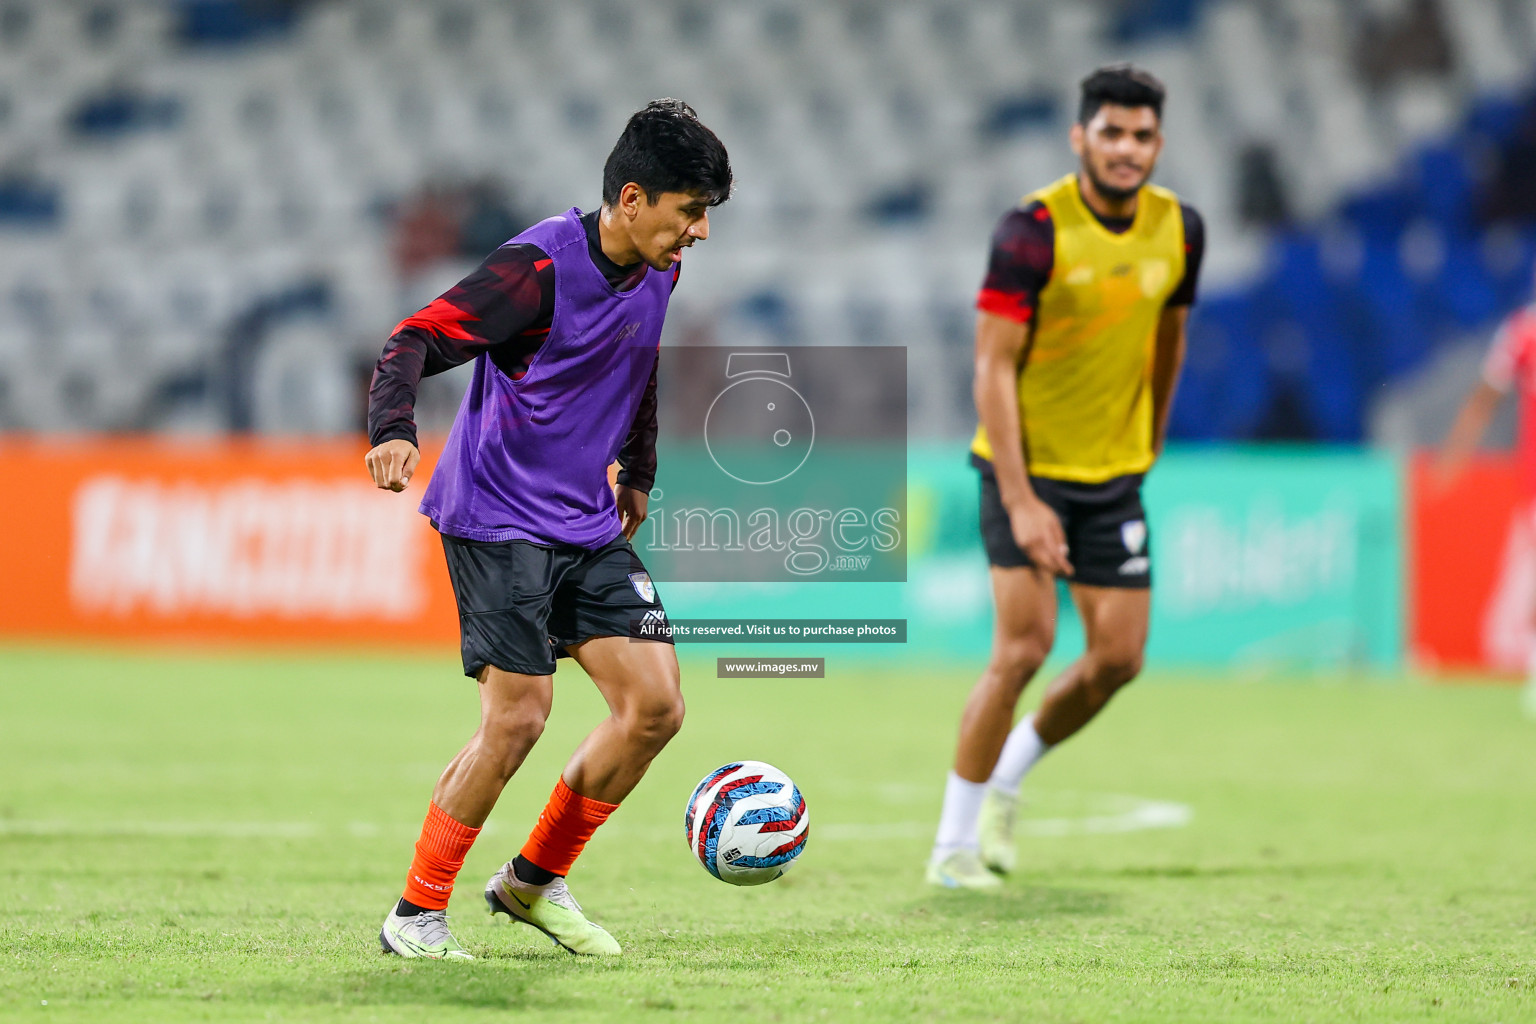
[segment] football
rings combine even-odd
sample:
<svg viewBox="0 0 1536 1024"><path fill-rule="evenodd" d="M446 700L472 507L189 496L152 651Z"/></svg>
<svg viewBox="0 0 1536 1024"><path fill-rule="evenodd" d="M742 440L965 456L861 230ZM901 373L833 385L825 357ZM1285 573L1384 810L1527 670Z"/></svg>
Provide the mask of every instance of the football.
<svg viewBox="0 0 1536 1024"><path fill-rule="evenodd" d="M711 875L732 885L760 885L781 877L804 850L808 836L809 819L804 798L787 775L765 762L747 760L729 763L707 774L694 790L687 803L684 827L689 849Z"/></svg>

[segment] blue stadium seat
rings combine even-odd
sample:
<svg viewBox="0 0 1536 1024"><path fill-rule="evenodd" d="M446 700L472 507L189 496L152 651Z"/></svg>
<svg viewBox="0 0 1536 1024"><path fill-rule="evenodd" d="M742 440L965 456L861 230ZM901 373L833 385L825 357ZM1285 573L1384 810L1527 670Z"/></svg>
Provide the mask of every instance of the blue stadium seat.
<svg viewBox="0 0 1536 1024"><path fill-rule="evenodd" d="M1269 398L1270 383L1258 345L1259 321L1252 298L1244 294L1216 296L1197 304L1190 320L1186 369L1170 418L1170 436L1188 440L1213 440L1249 436Z"/></svg>
<svg viewBox="0 0 1536 1024"><path fill-rule="evenodd" d="M1449 330L1466 332L1486 328L1508 308L1501 300L1498 284L1488 272L1479 238L1469 234L1458 234L1448 240L1442 269L1432 287L1447 315Z"/></svg>

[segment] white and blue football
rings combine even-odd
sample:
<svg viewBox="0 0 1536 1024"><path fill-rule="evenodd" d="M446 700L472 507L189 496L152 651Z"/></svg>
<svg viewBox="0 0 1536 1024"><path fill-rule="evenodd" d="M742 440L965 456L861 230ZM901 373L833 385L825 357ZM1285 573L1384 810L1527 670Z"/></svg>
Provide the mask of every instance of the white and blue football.
<svg viewBox="0 0 1536 1024"><path fill-rule="evenodd" d="M765 762L745 760L727 764L706 775L689 798L685 819L685 832L690 851L711 875L730 884L746 886L765 883L781 877L804 850L808 836L809 820L805 802L796 785L782 772Z"/></svg>

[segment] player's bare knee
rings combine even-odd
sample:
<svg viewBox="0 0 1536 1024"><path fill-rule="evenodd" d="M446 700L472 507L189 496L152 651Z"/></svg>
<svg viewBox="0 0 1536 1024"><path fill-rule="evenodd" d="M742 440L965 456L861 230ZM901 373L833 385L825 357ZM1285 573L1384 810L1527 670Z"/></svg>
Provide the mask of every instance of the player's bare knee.
<svg viewBox="0 0 1536 1024"><path fill-rule="evenodd" d="M660 701L651 707L650 722L650 731L658 739L664 742L675 736L681 729L685 713L685 707L680 692L673 691L664 701Z"/></svg>
<svg viewBox="0 0 1536 1024"><path fill-rule="evenodd" d="M1106 691L1106 697L1133 680L1141 671L1143 660L1142 652L1138 650L1122 650L1112 649L1093 655L1093 680L1096 686Z"/></svg>
<svg viewBox="0 0 1536 1024"><path fill-rule="evenodd" d="M659 724L665 738L669 740L681 730L686 711L685 705L681 693L677 692L667 704Z"/></svg>
<svg viewBox="0 0 1536 1024"><path fill-rule="evenodd" d="M998 641L994 646L992 661L995 672L1013 686L1021 690L1027 682L1043 664L1051 649L1051 639L1034 634L1024 634Z"/></svg>
<svg viewBox="0 0 1536 1024"><path fill-rule="evenodd" d="M535 707L529 708L515 707L487 716L481 727L482 742L497 756L504 756L512 760L514 764L519 763L540 737L545 727L546 713L542 708Z"/></svg>
<svg viewBox="0 0 1536 1024"><path fill-rule="evenodd" d="M676 688L669 690L661 690L647 695L633 703L621 717L621 723L632 739L645 745L659 747L666 744L680 730L686 709L681 694Z"/></svg>

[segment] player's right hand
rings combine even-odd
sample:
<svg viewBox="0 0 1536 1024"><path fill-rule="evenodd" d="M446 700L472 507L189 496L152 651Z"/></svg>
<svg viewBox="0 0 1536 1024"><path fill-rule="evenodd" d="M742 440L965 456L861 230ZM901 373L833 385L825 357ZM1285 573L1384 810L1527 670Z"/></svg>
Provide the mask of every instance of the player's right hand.
<svg viewBox="0 0 1536 1024"><path fill-rule="evenodd" d="M396 438L385 442L371 449L365 457L365 463L377 488L400 492L407 487L420 460L420 451L408 440Z"/></svg>
<svg viewBox="0 0 1536 1024"><path fill-rule="evenodd" d="M1032 495L1018 502L1009 512L1012 535L1016 543L1028 556L1035 566L1055 575L1071 577L1074 571L1068 557L1068 550L1063 529L1059 518L1049 506Z"/></svg>

